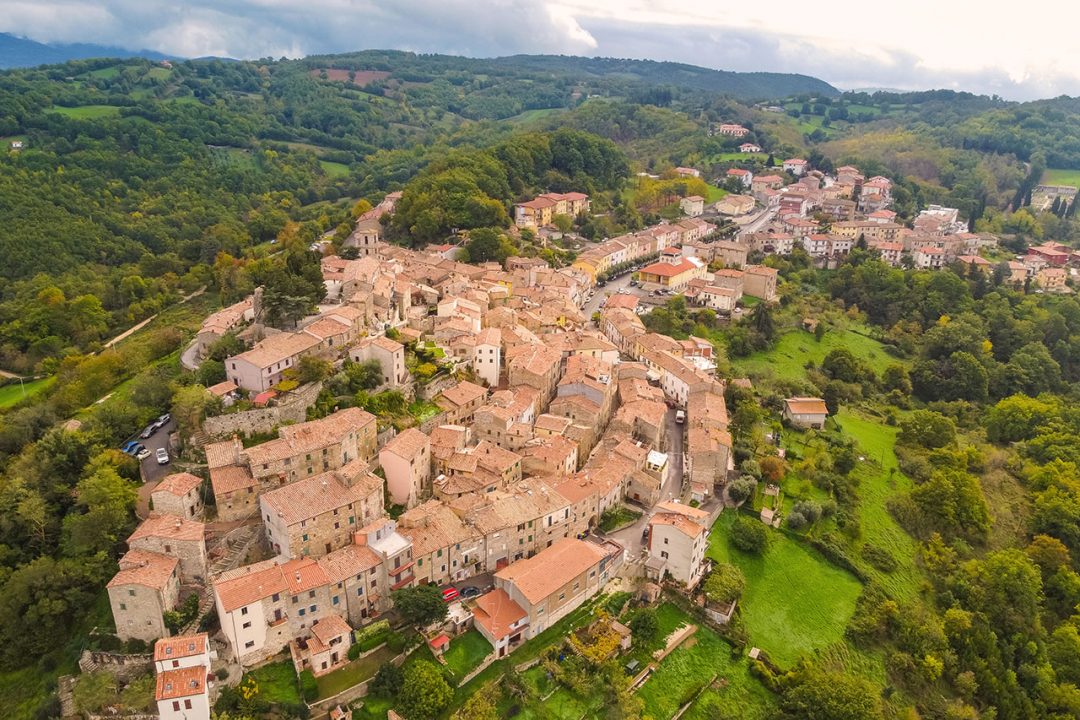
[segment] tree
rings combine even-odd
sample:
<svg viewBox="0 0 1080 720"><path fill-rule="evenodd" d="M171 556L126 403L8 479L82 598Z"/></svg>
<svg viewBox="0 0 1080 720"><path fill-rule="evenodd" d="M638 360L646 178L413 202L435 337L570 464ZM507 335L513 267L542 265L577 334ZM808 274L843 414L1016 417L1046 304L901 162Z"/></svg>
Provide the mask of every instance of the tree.
<svg viewBox="0 0 1080 720"><path fill-rule="evenodd" d="M328 361L313 355L305 355L298 360L297 369L297 380L302 383L311 383L320 382L328 377L333 368L332 364Z"/></svg>
<svg viewBox="0 0 1080 720"><path fill-rule="evenodd" d="M783 716L795 720L877 720L883 716L878 692L868 681L843 673L829 672L811 668L806 668L800 671L793 684L783 693L780 705Z"/></svg>
<svg viewBox="0 0 1080 720"><path fill-rule="evenodd" d="M776 484L785 476L786 468L784 460L774 455L770 455L762 458L759 462L763 478L768 482Z"/></svg>
<svg viewBox="0 0 1080 720"><path fill-rule="evenodd" d="M474 693L458 711L453 716L454 720L498 720L499 716L493 700L493 691L487 687Z"/></svg>
<svg viewBox="0 0 1080 720"><path fill-rule="evenodd" d="M211 411L220 409L221 400L207 392L205 387L198 385L192 385L179 388L174 392L171 406L173 416L182 435L189 437L200 430L203 421Z"/></svg>
<svg viewBox="0 0 1080 720"><path fill-rule="evenodd" d="M382 367L378 360L370 360L359 363L345 362L344 369L349 381L350 389L354 392L361 390L371 390L382 384L383 380Z"/></svg>
<svg viewBox="0 0 1080 720"><path fill-rule="evenodd" d="M896 440L902 444L918 446L931 449L945 447L954 443L956 436L956 427L954 421L938 412L927 410L916 410L898 422L900 430Z"/></svg>
<svg viewBox="0 0 1080 720"><path fill-rule="evenodd" d="M744 475L733 482L728 490L728 494L735 503L740 503L751 497L755 492L757 485L757 481L753 476Z"/></svg>
<svg viewBox="0 0 1080 720"><path fill-rule="evenodd" d="M445 619L448 614L448 607L436 585L422 585L393 591L391 595L395 608L407 622L422 627Z"/></svg>
<svg viewBox="0 0 1080 720"><path fill-rule="evenodd" d="M766 526L759 521L740 515L735 520L730 531L730 538L733 545L742 551L753 554L762 554L768 545L768 536Z"/></svg>
<svg viewBox="0 0 1080 720"><path fill-rule="evenodd" d="M394 698L401 690L404 680L403 672L400 667L389 661L383 663L375 676L371 681L370 692L377 697Z"/></svg>
<svg viewBox="0 0 1080 720"><path fill-rule="evenodd" d="M906 367L898 363L893 363L886 367L882 374L882 385L886 391L897 391L904 395L910 395L912 390L911 380Z"/></svg>
<svg viewBox="0 0 1080 720"><path fill-rule="evenodd" d="M745 585L745 578L741 570L735 565L728 563L718 563L709 574L704 586L704 593L710 601L718 603L730 603L741 595Z"/></svg>
<svg viewBox="0 0 1080 720"><path fill-rule="evenodd" d="M497 228L478 228L470 232L469 241L466 247L468 261L477 264L492 261L503 263L508 256L515 254L515 249L505 234Z"/></svg>
<svg viewBox="0 0 1080 720"><path fill-rule="evenodd" d="M775 325L772 316L771 308L768 303L760 302L752 311L750 319L752 327L764 338L766 342L771 342L775 336Z"/></svg>
<svg viewBox="0 0 1080 720"><path fill-rule="evenodd" d="M132 511L139 494L133 485L121 477L113 468L103 467L79 482L76 487L77 506L85 510L81 513L70 513L64 520L64 545L68 554L74 556L85 556L103 552L111 553L116 551L132 525Z"/></svg>
<svg viewBox="0 0 1080 720"><path fill-rule="evenodd" d="M629 624L633 637L644 643L648 643L655 638L659 630L659 625L655 611L650 608L642 608L636 612L630 620Z"/></svg>
<svg viewBox="0 0 1080 720"><path fill-rule="evenodd" d="M409 665L403 675L403 684L397 698L396 707L408 720L433 720L448 707L453 697L453 690L447 682L437 666L427 661L421 660Z"/></svg>

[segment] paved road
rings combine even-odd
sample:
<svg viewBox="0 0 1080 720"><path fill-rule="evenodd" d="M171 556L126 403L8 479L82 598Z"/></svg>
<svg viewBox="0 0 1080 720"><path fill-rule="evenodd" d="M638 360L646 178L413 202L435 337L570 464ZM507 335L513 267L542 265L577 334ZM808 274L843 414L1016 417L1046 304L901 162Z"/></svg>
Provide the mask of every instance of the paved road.
<svg viewBox="0 0 1080 720"><path fill-rule="evenodd" d="M617 294L618 290L627 287L632 277L632 273L628 273L608 282L604 287L598 287L594 289L594 294L593 298L586 302L582 309L583 313L586 318L590 318L594 312L598 311L607 296Z"/></svg>
<svg viewBox="0 0 1080 720"><path fill-rule="evenodd" d="M762 211L759 216L741 228L738 234L751 233L757 232L764 226L773 219L779 209L774 208Z"/></svg>

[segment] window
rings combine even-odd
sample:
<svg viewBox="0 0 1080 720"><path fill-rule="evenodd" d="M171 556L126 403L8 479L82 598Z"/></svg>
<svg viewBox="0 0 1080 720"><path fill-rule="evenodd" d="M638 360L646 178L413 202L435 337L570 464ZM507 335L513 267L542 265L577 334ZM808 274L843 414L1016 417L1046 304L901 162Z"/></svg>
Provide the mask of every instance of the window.
<svg viewBox="0 0 1080 720"><path fill-rule="evenodd" d="M172 705L174 711L179 711L180 709L180 705L179 701L173 701Z"/></svg>
<svg viewBox="0 0 1080 720"><path fill-rule="evenodd" d="M294 596L293 598L292 596L292 602L293 604L297 604L298 600L298 597Z"/></svg>
<svg viewBox="0 0 1080 720"><path fill-rule="evenodd" d="M560 593L559 598L560 601L564 600L565 596L565 593Z"/></svg>
<svg viewBox="0 0 1080 720"><path fill-rule="evenodd" d="M667 559L669 556L667 552L662 550L660 554L662 558Z"/></svg>
<svg viewBox="0 0 1080 720"><path fill-rule="evenodd" d="M245 649L249 649L253 647L254 647L255 642L253 641L247 641L245 644Z"/></svg>
<svg viewBox="0 0 1080 720"><path fill-rule="evenodd" d="M243 607L242 609L241 607L241 615L247 615L248 613L248 609L247 607Z"/></svg>
<svg viewBox="0 0 1080 720"><path fill-rule="evenodd" d="M184 702L184 708L189 710L192 709L192 701L189 699L185 699Z"/></svg>
<svg viewBox="0 0 1080 720"><path fill-rule="evenodd" d="M277 603L280 599L280 595L279 593L275 593L272 597L272 601Z"/></svg>
<svg viewBox="0 0 1080 720"><path fill-rule="evenodd" d="M311 613L315 613L317 610L317 605L311 605L309 608L309 612Z"/></svg>
<svg viewBox="0 0 1080 720"><path fill-rule="evenodd" d="M243 622L242 628L245 629L249 629L251 626L251 621L249 621L244 623Z"/></svg>
<svg viewBox="0 0 1080 720"><path fill-rule="evenodd" d="M363 588L362 586L357 588L356 593L357 596L362 596L363 594Z"/></svg>
<svg viewBox="0 0 1080 720"><path fill-rule="evenodd" d="M668 538L665 537L664 539L664 543L665 545L669 544L669 542Z"/></svg>
<svg viewBox="0 0 1080 720"><path fill-rule="evenodd" d="M132 597L133 597L137 594L136 593L134 589L129 589L128 591L128 595Z"/></svg>
<svg viewBox="0 0 1080 720"><path fill-rule="evenodd" d="M298 611L298 615L300 616L304 616L306 613L306 612L305 608L300 608Z"/></svg>
<svg viewBox="0 0 1080 720"><path fill-rule="evenodd" d="M316 593L314 590L310 590L312 591L309 591L309 598L313 599L316 595Z"/></svg>
<svg viewBox="0 0 1080 720"><path fill-rule="evenodd" d="M124 603L120 603L119 606L122 611L126 611L126 604Z"/></svg>
<svg viewBox="0 0 1080 720"><path fill-rule="evenodd" d="M303 534L302 539L305 542L307 542L309 538L308 534Z"/></svg>
<svg viewBox="0 0 1080 720"><path fill-rule="evenodd" d="M423 559L421 558L417 560L417 565L418 567L422 567L423 565Z"/></svg>

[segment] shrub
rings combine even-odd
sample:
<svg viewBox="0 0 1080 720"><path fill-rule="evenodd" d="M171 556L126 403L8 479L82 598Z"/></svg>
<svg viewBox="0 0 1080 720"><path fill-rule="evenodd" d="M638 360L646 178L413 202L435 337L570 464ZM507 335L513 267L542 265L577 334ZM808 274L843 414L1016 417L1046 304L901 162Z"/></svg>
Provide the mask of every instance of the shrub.
<svg viewBox="0 0 1080 720"><path fill-rule="evenodd" d="M756 554L761 554L767 546L768 540L767 529L761 522L747 517L739 516L735 521L730 530L730 538L735 547L745 552Z"/></svg>
<svg viewBox="0 0 1080 720"><path fill-rule="evenodd" d="M819 503L811 500L802 500L795 503L792 508L792 513L797 513L803 516L807 523L814 523L821 517L823 512L822 507Z"/></svg>
<svg viewBox="0 0 1080 720"><path fill-rule="evenodd" d="M718 563L709 575L704 586L704 593L709 600L720 603L728 603L740 596L745 586L745 578L739 567L729 563Z"/></svg>
<svg viewBox="0 0 1080 720"><path fill-rule="evenodd" d="M355 643L349 647L347 654L348 660L352 661L357 659L360 655L362 651L361 646L357 643Z"/></svg>
<svg viewBox="0 0 1080 720"><path fill-rule="evenodd" d="M733 501L740 503L750 498L756 490L757 484L757 480L753 477L749 475L745 475L734 481L729 489L729 494Z"/></svg>
<svg viewBox="0 0 1080 720"><path fill-rule="evenodd" d="M214 673L219 681L223 681L227 679L229 675L228 667L221 667Z"/></svg>
<svg viewBox="0 0 1080 720"><path fill-rule="evenodd" d="M807 518L800 512L794 510L789 513L787 520L788 527L794 530L800 530L808 524Z"/></svg>
<svg viewBox="0 0 1080 720"><path fill-rule="evenodd" d="M390 698L396 696L400 691L404 681L402 669L390 662L385 662L381 666L369 685L369 690L371 694L377 697Z"/></svg>
<svg viewBox="0 0 1080 720"><path fill-rule="evenodd" d="M892 555L882 548L868 544L864 544L861 549L861 553L863 557L870 565L879 570L886 573L893 572L898 566L898 562Z"/></svg>
<svg viewBox="0 0 1080 720"><path fill-rule="evenodd" d="M643 642L648 642L655 638L659 630L659 624L654 610L646 608L643 608L635 613L631 619L629 624L633 637Z"/></svg>
<svg viewBox="0 0 1080 720"><path fill-rule="evenodd" d="M299 674L300 687L302 696L306 701L311 702L318 698L318 686L315 678L313 674L310 670L305 670Z"/></svg>
<svg viewBox="0 0 1080 720"><path fill-rule="evenodd" d="M401 633L395 632L391 632L385 637L386 644L389 649L395 652L401 652L406 647L407 641L406 636Z"/></svg>

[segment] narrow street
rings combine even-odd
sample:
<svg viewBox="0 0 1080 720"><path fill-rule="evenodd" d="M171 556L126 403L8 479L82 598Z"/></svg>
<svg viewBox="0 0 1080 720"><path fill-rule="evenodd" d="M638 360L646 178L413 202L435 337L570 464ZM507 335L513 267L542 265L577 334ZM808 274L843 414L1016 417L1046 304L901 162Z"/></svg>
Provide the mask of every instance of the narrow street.
<svg viewBox="0 0 1080 720"><path fill-rule="evenodd" d="M604 301L607 296L617 294L619 290L628 287L629 283L632 278L632 273L626 273L618 278L611 280L603 287L598 287L594 289L594 296L584 304L582 311L586 318L591 318L592 314L600 309Z"/></svg>

